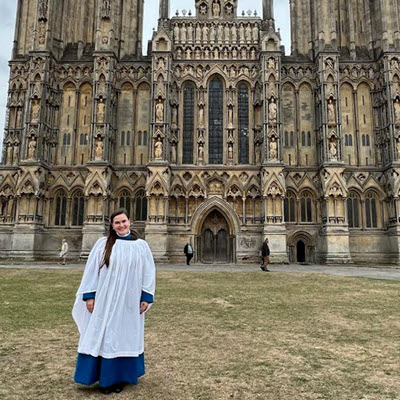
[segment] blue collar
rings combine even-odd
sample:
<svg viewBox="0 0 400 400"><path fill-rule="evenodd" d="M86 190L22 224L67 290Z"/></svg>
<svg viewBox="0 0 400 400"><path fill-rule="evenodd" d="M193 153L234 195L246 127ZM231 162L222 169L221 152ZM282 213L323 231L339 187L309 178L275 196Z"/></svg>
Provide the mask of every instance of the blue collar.
<svg viewBox="0 0 400 400"><path fill-rule="evenodd" d="M130 233L125 236L120 236L117 234L118 235L117 239L126 240L130 240L131 238L131 233Z"/></svg>

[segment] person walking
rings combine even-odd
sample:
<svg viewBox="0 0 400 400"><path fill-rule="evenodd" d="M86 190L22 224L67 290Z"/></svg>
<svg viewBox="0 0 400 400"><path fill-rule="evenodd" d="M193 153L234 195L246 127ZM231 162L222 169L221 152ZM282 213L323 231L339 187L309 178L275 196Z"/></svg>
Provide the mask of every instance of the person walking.
<svg viewBox="0 0 400 400"><path fill-rule="evenodd" d="M144 337L145 313L153 304L155 288L155 267L152 254L148 245L144 240L138 239L130 229L130 221L126 210L122 209L111 214L108 237L100 238L91 250L73 308L72 314L80 334L77 362L74 378L75 382L86 385L90 385L98 381L100 390L103 394L120 393L125 384L137 384L139 378L145 374L144 351Z"/></svg>
<svg viewBox="0 0 400 400"><path fill-rule="evenodd" d="M194 251L191 243L189 242L185 245L184 249L184 253L186 257L186 261L187 265L190 265L190 262L194 255Z"/></svg>
<svg viewBox="0 0 400 400"><path fill-rule="evenodd" d="M60 255L59 255L62 260L61 264L64 265L66 265L66 261L69 249L68 243L67 242L65 238L63 239L62 240L62 244L61 248Z"/></svg>
<svg viewBox="0 0 400 400"><path fill-rule="evenodd" d="M268 239L267 237L263 243L261 252L263 261L263 263L260 267L263 271L267 272L271 271L268 268L269 261L270 251L268 243L269 243Z"/></svg>

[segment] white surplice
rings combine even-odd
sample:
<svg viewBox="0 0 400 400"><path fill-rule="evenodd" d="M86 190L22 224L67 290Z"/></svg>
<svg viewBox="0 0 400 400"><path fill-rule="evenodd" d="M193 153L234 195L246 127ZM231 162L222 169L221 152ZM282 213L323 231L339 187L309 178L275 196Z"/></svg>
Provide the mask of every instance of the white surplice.
<svg viewBox="0 0 400 400"><path fill-rule="evenodd" d="M143 240L116 240L112 250L109 267L104 266L100 269L107 238L101 238L95 244L89 256L73 309L72 314L80 333L78 352L96 357L101 356L105 358L128 357L136 357L144 352L144 314L140 315L140 302L142 291L146 292L154 296L155 286L155 267L151 251L147 243ZM94 310L92 314L87 311L85 302L82 298L83 293L96 292Z"/></svg>

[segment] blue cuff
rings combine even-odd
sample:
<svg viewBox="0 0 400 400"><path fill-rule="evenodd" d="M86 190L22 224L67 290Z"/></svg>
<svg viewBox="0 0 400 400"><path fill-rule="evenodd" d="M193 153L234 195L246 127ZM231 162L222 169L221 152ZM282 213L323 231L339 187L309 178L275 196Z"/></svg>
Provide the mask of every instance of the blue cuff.
<svg viewBox="0 0 400 400"><path fill-rule="evenodd" d="M153 303L154 300L154 296L144 291L142 291L141 299L140 301L142 302Z"/></svg>
<svg viewBox="0 0 400 400"><path fill-rule="evenodd" d="M96 293L97 292L90 292L88 293L84 293L82 298L84 302L85 301L91 299L95 299Z"/></svg>

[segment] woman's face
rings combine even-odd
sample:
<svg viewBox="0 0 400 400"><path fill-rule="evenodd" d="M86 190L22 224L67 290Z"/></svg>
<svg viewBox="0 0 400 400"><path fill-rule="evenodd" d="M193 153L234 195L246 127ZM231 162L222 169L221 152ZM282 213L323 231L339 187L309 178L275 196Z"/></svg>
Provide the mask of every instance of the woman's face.
<svg viewBox="0 0 400 400"><path fill-rule="evenodd" d="M125 236L130 233L130 221L128 217L124 214L120 214L120 215L115 216L113 220L112 225L113 228L119 236Z"/></svg>

